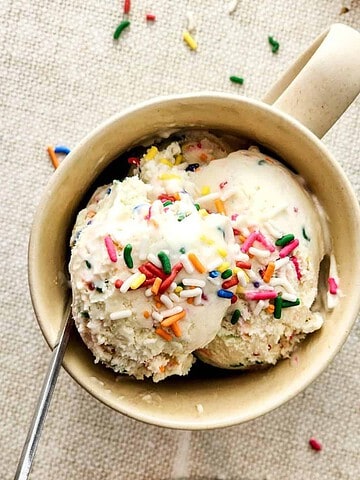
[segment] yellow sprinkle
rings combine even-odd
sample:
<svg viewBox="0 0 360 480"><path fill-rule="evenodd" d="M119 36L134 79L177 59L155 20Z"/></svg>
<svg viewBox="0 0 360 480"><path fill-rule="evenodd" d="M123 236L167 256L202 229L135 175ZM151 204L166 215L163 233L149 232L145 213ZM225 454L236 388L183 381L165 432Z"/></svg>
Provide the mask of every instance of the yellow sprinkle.
<svg viewBox="0 0 360 480"><path fill-rule="evenodd" d="M213 240L208 237L204 235L201 235L200 238L201 241L209 245L210 245L214 244L214 240Z"/></svg>
<svg viewBox="0 0 360 480"><path fill-rule="evenodd" d="M238 267L233 267L232 270L234 274L237 274L240 270L240 268Z"/></svg>
<svg viewBox="0 0 360 480"><path fill-rule="evenodd" d="M227 256L227 250L221 247L219 247L217 248L217 252L218 252L220 256L225 257Z"/></svg>
<svg viewBox="0 0 360 480"><path fill-rule="evenodd" d="M157 276L151 288L152 293L154 293L154 295L157 295L161 284L162 283L162 279L158 277Z"/></svg>
<svg viewBox="0 0 360 480"><path fill-rule="evenodd" d="M239 294L244 293L245 290L244 287L243 287L239 285L238 285L236 289L236 293Z"/></svg>
<svg viewBox="0 0 360 480"><path fill-rule="evenodd" d="M190 49L195 50L197 49L197 43L195 40L186 29L183 33L183 39L187 44L190 48Z"/></svg>
<svg viewBox="0 0 360 480"><path fill-rule="evenodd" d="M174 290L175 293L180 293L183 289L183 287L179 286L177 286Z"/></svg>
<svg viewBox="0 0 360 480"><path fill-rule="evenodd" d="M218 268L217 266L217 270L221 273L228 269L230 267L230 263L228 262L223 262Z"/></svg>
<svg viewBox="0 0 360 480"><path fill-rule="evenodd" d="M168 173L164 173L158 176L159 181L160 180L167 180L176 179L180 179L180 176L173 174Z"/></svg>
<svg viewBox="0 0 360 480"><path fill-rule="evenodd" d="M173 165L170 160L166 159L167 158L162 158L161 160L160 158L160 163L164 164L170 167L173 167Z"/></svg>
<svg viewBox="0 0 360 480"><path fill-rule="evenodd" d="M201 189L201 195L208 195L210 192L210 187L208 186L203 186Z"/></svg>
<svg viewBox="0 0 360 480"><path fill-rule="evenodd" d="M221 215L226 215L226 212L224 204L222 200L218 198L214 200L215 207L218 213L223 214Z"/></svg>
<svg viewBox="0 0 360 480"><path fill-rule="evenodd" d="M141 285L143 284L146 279L146 278L145 274L142 274L138 277L131 283L130 288L134 290L135 289L136 289Z"/></svg>
<svg viewBox="0 0 360 480"><path fill-rule="evenodd" d="M144 157L145 160L151 160L159 153L157 147L153 146L151 148L147 150L147 152Z"/></svg>
<svg viewBox="0 0 360 480"><path fill-rule="evenodd" d="M200 209L199 212L200 216L203 217L204 217L208 215L208 211L207 213L206 209Z"/></svg>
<svg viewBox="0 0 360 480"><path fill-rule="evenodd" d="M179 154L177 156L176 154L175 161L175 165L178 165L182 163L183 159L183 155Z"/></svg>

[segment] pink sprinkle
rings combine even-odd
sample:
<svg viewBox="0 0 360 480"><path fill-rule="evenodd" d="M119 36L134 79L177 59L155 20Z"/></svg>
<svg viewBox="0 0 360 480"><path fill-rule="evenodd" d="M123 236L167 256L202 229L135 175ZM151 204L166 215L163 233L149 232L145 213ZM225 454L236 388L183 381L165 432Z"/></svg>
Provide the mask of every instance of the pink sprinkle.
<svg viewBox="0 0 360 480"><path fill-rule="evenodd" d="M239 215L237 214L232 214L231 216L231 220L234 221L236 220Z"/></svg>
<svg viewBox="0 0 360 480"><path fill-rule="evenodd" d="M271 252L274 252L275 250L275 246L268 240L265 237L262 233L258 232L257 235L257 239L265 248Z"/></svg>
<svg viewBox="0 0 360 480"><path fill-rule="evenodd" d="M219 185L220 189L223 189L228 183L228 181L223 181L225 182L221 182Z"/></svg>
<svg viewBox="0 0 360 480"><path fill-rule="evenodd" d="M147 15L146 13L146 20L149 21L154 21L156 20L156 16L153 14L148 13Z"/></svg>
<svg viewBox="0 0 360 480"><path fill-rule="evenodd" d="M309 446L310 444L311 448L317 451L321 451L322 449L322 444L317 440L313 437L309 439Z"/></svg>
<svg viewBox="0 0 360 480"><path fill-rule="evenodd" d="M113 263L117 262L117 255L115 247L113 242L110 236L106 236L104 240L105 241L105 245L110 259Z"/></svg>
<svg viewBox="0 0 360 480"><path fill-rule="evenodd" d="M296 272L297 278L300 281L302 277L302 275L299 264L298 260L296 256L292 256L291 255L290 260L293 264Z"/></svg>
<svg viewBox="0 0 360 480"><path fill-rule="evenodd" d="M249 291L245 293L245 298L248 300L263 300L272 299L277 297L277 292L274 290L264 290L260 291Z"/></svg>
<svg viewBox="0 0 360 480"><path fill-rule="evenodd" d="M280 258L283 258L290 254L292 251L296 249L299 244L299 240L297 239L295 239L289 243L280 250L279 255Z"/></svg>
<svg viewBox="0 0 360 480"><path fill-rule="evenodd" d="M328 280L329 290L330 294L334 295L338 294L337 293L338 286L336 281L333 277L329 277Z"/></svg>
<svg viewBox="0 0 360 480"><path fill-rule="evenodd" d="M252 232L246 239L241 247L241 251L245 254L257 239L258 232Z"/></svg>

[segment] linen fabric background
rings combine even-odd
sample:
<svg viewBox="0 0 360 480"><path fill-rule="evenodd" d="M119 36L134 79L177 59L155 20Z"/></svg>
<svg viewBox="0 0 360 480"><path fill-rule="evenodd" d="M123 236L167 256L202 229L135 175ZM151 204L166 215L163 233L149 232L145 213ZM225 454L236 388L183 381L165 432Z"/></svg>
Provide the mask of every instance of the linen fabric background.
<svg viewBox="0 0 360 480"><path fill-rule="evenodd" d="M342 22L356 28L360 27L360 4L358 0L346 3L350 11L340 15L342 4L337 0L240 0L234 14L227 13L231 1L132 0L131 25L116 42L111 36L122 17L123 0L31 0L1 0L1 85L0 92L1 190L1 326L0 347L1 379L0 478L12 479L51 353L41 334L33 313L27 283L27 244L34 211L53 169L46 152L46 145L65 144L72 147L100 122L127 106L161 94L216 90L260 98L278 77L319 33L334 22ZM60 375L36 457L31 480L199 479L256 480L351 479L360 478L360 328L358 322L344 347L330 367L305 391L284 406L252 422L220 430L201 432L173 431L143 424L114 412L87 394L62 370ZM360 192L359 152L360 104L358 99L325 137L324 141L344 168L358 196ZM196 20L198 52L191 52L181 39L187 11L192 11ZM307 440L312 436L318 438L325 448L320 452L311 451ZM267 35L273 35L280 43L280 51L275 56L267 42ZM243 86L230 83L229 75L240 75L246 80ZM152 25L144 20L148 11L158 17Z"/></svg>

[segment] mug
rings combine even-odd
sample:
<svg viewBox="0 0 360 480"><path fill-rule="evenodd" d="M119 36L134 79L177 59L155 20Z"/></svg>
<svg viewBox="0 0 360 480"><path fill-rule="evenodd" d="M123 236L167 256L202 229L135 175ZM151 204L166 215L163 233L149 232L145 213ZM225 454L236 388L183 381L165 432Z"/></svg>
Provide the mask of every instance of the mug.
<svg viewBox="0 0 360 480"><path fill-rule="evenodd" d="M342 346L358 313L360 302L360 228L360 214L357 200L347 179L336 161L319 140L360 92L360 33L341 24L335 24L320 36L276 83L261 101L228 94L208 92L157 98L128 109L111 118L86 137L65 159L50 180L36 213L29 242L29 282L33 305L42 333L51 348L55 343L70 295L67 279L70 233L84 197L97 177L121 154L145 141L167 132L194 128L220 131L250 140L270 150L302 176L325 210L328 217L334 252L337 260L343 298L333 310L327 313L323 327L306 338L297 349L298 363L284 360L269 369L246 372L223 371L190 375L186 377L173 377L156 384L149 380L139 381L127 376L121 376L93 361L93 357L74 329L62 364L72 377L92 395L117 411L139 420L161 426L183 429L207 429L237 424L257 417L284 403L305 388L322 372Z"/></svg>

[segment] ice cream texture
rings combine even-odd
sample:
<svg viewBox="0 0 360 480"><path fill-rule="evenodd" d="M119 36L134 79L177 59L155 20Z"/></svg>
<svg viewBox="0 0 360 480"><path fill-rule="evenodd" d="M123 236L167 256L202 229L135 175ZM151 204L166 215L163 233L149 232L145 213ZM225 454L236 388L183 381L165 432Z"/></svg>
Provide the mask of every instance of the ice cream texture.
<svg viewBox="0 0 360 480"><path fill-rule="evenodd" d="M300 179L278 162L254 148L232 152L226 144L210 134L189 135L186 140L173 142L161 150L153 145L141 158L130 161L136 165L132 176L97 189L86 208L78 214L71 240L71 258L69 266L73 295L73 315L80 334L96 359L118 372L132 375L139 380L149 376L156 382L174 374L183 375L188 374L196 356L205 362L223 368L248 368L259 363L272 364L291 353L297 343L309 333L320 328L323 322L321 314L311 309L317 295L319 266L322 258L330 249L325 221L317 202L306 189Z"/></svg>

